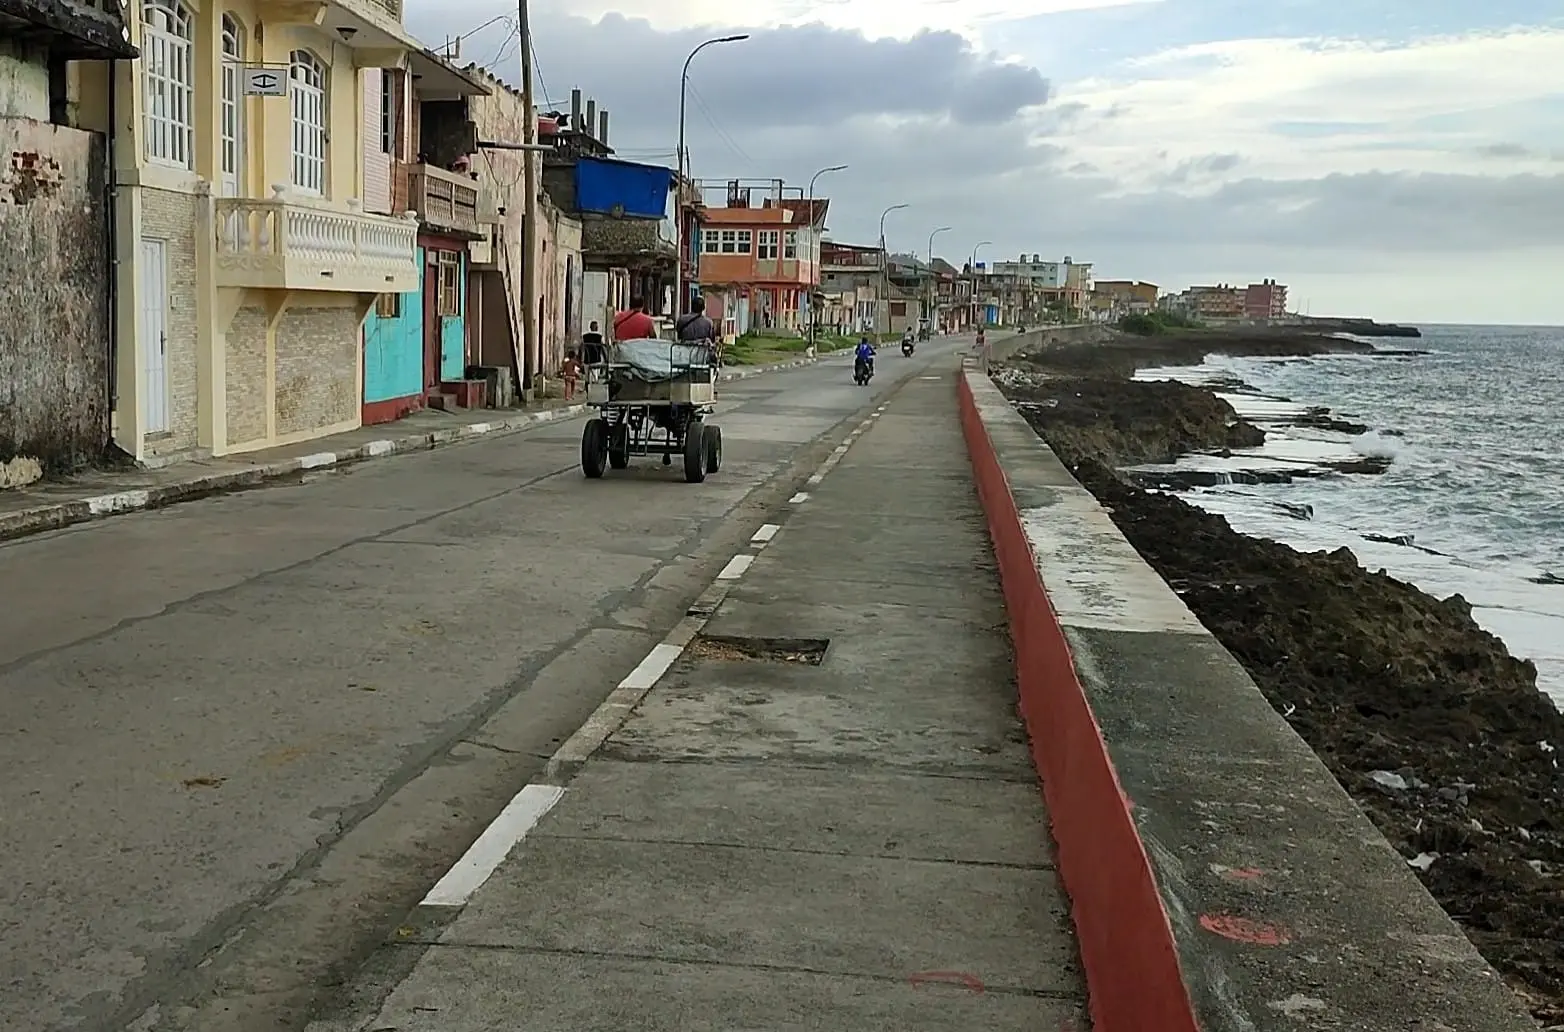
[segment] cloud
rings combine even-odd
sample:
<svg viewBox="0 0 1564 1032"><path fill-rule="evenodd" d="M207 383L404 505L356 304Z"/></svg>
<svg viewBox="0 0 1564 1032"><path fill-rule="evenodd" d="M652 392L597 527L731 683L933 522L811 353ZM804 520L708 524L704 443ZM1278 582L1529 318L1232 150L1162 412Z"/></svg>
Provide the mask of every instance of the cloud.
<svg viewBox="0 0 1564 1032"><path fill-rule="evenodd" d="M1481 260L1495 278L1524 282L1534 266L1564 262L1564 177L1555 152L1564 134L1564 30L1536 28L1385 43L1313 38L1214 40L1102 65L1091 78L1055 81L1039 62L996 51L956 31L921 31L891 39L816 23L766 27L746 8L747 25L724 23L698 30L614 15L595 20L545 10L536 17L537 66L548 100L563 108L574 85L612 111L612 141L623 157L671 163L676 138L680 67L693 46L716 34L748 31L750 40L705 49L691 67L687 130L695 174L705 179L781 178L798 190L818 168L845 163L851 168L820 180L820 193L832 197L831 230L838 239L873 242L885 207L907 203L886 222L891 247L923 253L935 226L956 227L938 239L949 261L964 261L979 239L988 258L1035 252L1097 261L1099 274L1181 284L1207 276L1293 276L1298 297L1318 283L1343 296L1361 297L1371 281L1402 318L1416 317L1416 298L1477 306L1495 293L1432 286ZM485 19L484 10L411 11L410 28L439 40ZM468 43L463 60L504 57L495 70L514 78L515 49L501 26ZM1521 301L1564 322L1564 299L1538 290ZM1121 6L1113 23L1133 23Z"/></svg>

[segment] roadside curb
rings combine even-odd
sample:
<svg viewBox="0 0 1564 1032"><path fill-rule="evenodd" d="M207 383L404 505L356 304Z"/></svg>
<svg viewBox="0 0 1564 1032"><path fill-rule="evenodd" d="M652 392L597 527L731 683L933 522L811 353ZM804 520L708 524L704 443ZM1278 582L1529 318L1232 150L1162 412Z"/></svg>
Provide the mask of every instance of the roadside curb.
<svg viewBox="0 0 1564 1032"><path fill-rule="evenodd" d="M533 412L498 414L491 420L420 433L373 440L345 450L324 451L249 467L202 474L158 486L132 489L65 501L50 502L0 515L0 542L132 512L151 510L220 493L260 486L266 482L314 470L332 468L389 456L433 449L482 436L504 433L574 417L585 412L588 406L580 404ZM814 364L820 356L721 373L722 380L740 380L762 374Z"/></svg>

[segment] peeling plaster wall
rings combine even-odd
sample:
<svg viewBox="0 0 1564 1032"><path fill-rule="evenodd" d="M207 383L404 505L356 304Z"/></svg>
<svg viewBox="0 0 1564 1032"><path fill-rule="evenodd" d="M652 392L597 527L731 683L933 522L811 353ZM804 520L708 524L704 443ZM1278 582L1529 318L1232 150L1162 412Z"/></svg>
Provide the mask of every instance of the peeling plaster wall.
<svg viewBox="0 0 1564 1032"><path fill-rule="evenodd" d="M36 460L43 473L67 472L102 456L110 434L106 251L104 145L99 135L26 118L0 117L0 281L4 286L0 317L0 465L24 457Z"/></svg>

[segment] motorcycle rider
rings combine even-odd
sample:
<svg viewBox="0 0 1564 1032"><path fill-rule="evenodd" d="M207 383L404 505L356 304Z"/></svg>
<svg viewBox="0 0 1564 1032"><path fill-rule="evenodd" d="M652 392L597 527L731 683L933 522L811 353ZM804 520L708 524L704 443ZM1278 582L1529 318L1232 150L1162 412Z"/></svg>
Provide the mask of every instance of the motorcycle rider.
<svg viewBox="0 0 1564 1032"><path fill-rule="evenodd" d="M855 376L861 371L872 375L876 351L866 334L861 339L856 349L855 358Z"/></svg>

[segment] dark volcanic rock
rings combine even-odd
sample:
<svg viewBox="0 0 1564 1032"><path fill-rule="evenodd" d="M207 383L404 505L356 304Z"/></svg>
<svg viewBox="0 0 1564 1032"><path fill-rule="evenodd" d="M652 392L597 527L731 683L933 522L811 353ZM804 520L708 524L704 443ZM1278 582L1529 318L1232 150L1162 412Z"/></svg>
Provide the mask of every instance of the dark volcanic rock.
<svg viewBox="0 0 1564 1032"><path fill-rule="evenodd" d="M1059 377L1034 386L1012 385L1005 391L1029 423L1045 436L1068 463L1089 456L1118 465L1172 461L1187 452L1258 446L1264 442L1264 432L1237 417L1230 405L1205 390L1173 382L1139 382L1119 379Z"/></svg>
<svg viewBox="0 0 1564 1032"><path fill-rule="evenodd" d="M1160 366L1199 365L1208 354L1275 357L1292 356L1306 357L1328 354L1368 354L1375 351L1373 344L1312 333L1235 330L1200 331L1144 337L1121 334L1106 342L1081 343L1022 353L1009 361L1016 366L1067 375L1132 376L1136 369Z"/></svg>

